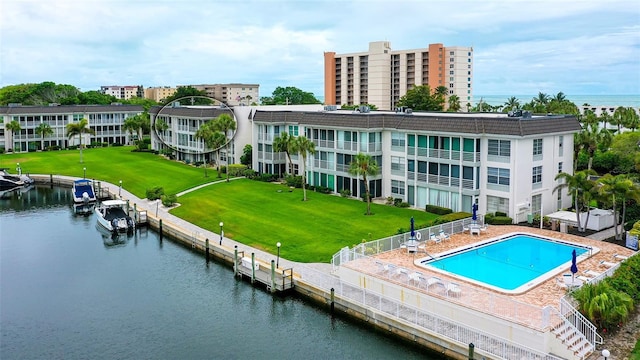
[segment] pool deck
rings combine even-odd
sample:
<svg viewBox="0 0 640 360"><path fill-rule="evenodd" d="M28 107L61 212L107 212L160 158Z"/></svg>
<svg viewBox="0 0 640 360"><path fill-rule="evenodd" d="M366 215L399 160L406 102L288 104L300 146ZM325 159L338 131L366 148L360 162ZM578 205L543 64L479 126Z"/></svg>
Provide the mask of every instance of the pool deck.
<svg viewBox="0 0 640 360"><path fill-rule="evenodd" d="M601 273L608 269L599 264L603 261L614 263L620 262L614 258L615 253L626 257L632 255L633 251L618 245L588 238L547 230L523 226L504 226L490 226L479 235L472 235L468 233L460 233L451 235L450 239L439 243L427 242L426 251L430 254L435 256L456 248L487 240L511 233L528 233L540 235L551 238L599 248L599 252L586 259L578 262L578 275L584 275L584 271L589 270ZM408 253L406 249L398 249L372 256L377 261L394 264L398 267L406 268L409 273L420 272L427 278L434 276L438 277L445 283L453 282L459 284L463 291L458 299L464 302L473 301L477 296L466 296L464 295L494 293L515 301L539 307L550 305L558 308L560 299L567 294L567 290L558 287L555 278L565 273L570 273L569 266L563 271L549 279L541 282L520 294L508 294L495 291L485 287L452 277L414 265L414 260L428 256L424 252ZM379 269L369 266L362 266L356 262L344 265L357 267L361 272L380 277L384 277L389 281L438 296L443 294L436 292L429 292L427 288L423 290L414 285L406 277L381 275Z"/></svg>

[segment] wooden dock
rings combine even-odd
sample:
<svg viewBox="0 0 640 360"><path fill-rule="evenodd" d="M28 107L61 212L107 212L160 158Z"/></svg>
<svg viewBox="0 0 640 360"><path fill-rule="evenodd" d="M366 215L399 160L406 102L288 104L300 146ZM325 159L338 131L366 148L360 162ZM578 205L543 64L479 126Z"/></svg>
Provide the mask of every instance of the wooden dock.
<svg viewBox="0 0 640 360"><path fill-rule="evenodd" d="M263 285L271 292L283 292L294 288L293 277L293 268L286 269L278 268L277 269L273 261L269 264L258 261L254 257L244 256L243 252L238 252L235 257L234 272L237 276L250 279L252 284L256 282Z"/></svg>

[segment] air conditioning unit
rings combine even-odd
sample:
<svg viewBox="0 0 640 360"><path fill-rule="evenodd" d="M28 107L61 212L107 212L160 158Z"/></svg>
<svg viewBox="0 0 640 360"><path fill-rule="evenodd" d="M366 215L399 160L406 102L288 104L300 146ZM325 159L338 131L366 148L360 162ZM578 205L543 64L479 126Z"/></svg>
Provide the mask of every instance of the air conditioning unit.
<svg viewBox="0 0 640 360"><path fill-rule="evenodd" d="M525 203L521 203L523 204L518 204L517 207L518 207L518 211L521 212L525 211L529 209L529 204Z"/></svg>

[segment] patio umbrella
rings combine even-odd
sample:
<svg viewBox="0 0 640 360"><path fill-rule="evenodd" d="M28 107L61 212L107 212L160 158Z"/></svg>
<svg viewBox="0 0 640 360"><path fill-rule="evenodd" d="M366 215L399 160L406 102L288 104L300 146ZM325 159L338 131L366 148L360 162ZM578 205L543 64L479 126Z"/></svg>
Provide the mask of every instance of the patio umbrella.
<svg viewBox="0 0 640 360"><path fill-rule="evenodd" d="M411 232L410 230L411 239L414 239L415 237L415 230L414 219L415 218L411 217L410 224L411 224L410 226Z"/></svg>
<svg viewBox="0 0 640 360"><path fill-rule="evenodd" d="M572 262L570 270L572 273L572 284L576 273L578 272L577 263L577 258L576 251L575 248L572 252Z"/></svg>
<svg viewBox="0 0 640 360"><path fill-rule="evenodd" d="M477 214L478 206L475 202L472 206L472 219L474 223L477 221Z"/></svg>

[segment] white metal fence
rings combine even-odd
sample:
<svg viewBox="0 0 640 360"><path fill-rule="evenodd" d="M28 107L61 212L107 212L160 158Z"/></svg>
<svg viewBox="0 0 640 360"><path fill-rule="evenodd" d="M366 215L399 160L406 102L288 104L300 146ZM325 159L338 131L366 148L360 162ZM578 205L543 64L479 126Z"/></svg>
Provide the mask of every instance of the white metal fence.
<svg viewBox="0 0 640 360"><path fill-rule="evenodd" d="M405 304L399 301L367 289L354 286L341 280L337 277L303 265L297 266L296 270L304 281L329 292L333 287L336 295L358 304L388 315L427 331L434 332L440 336L465 346L472 342L476 349L484 351L498 358L509 359L554 360L560 360L560 358L532 349L520 344L514 343L506 339L472 328L468 326L413 306Z"/></svg>

